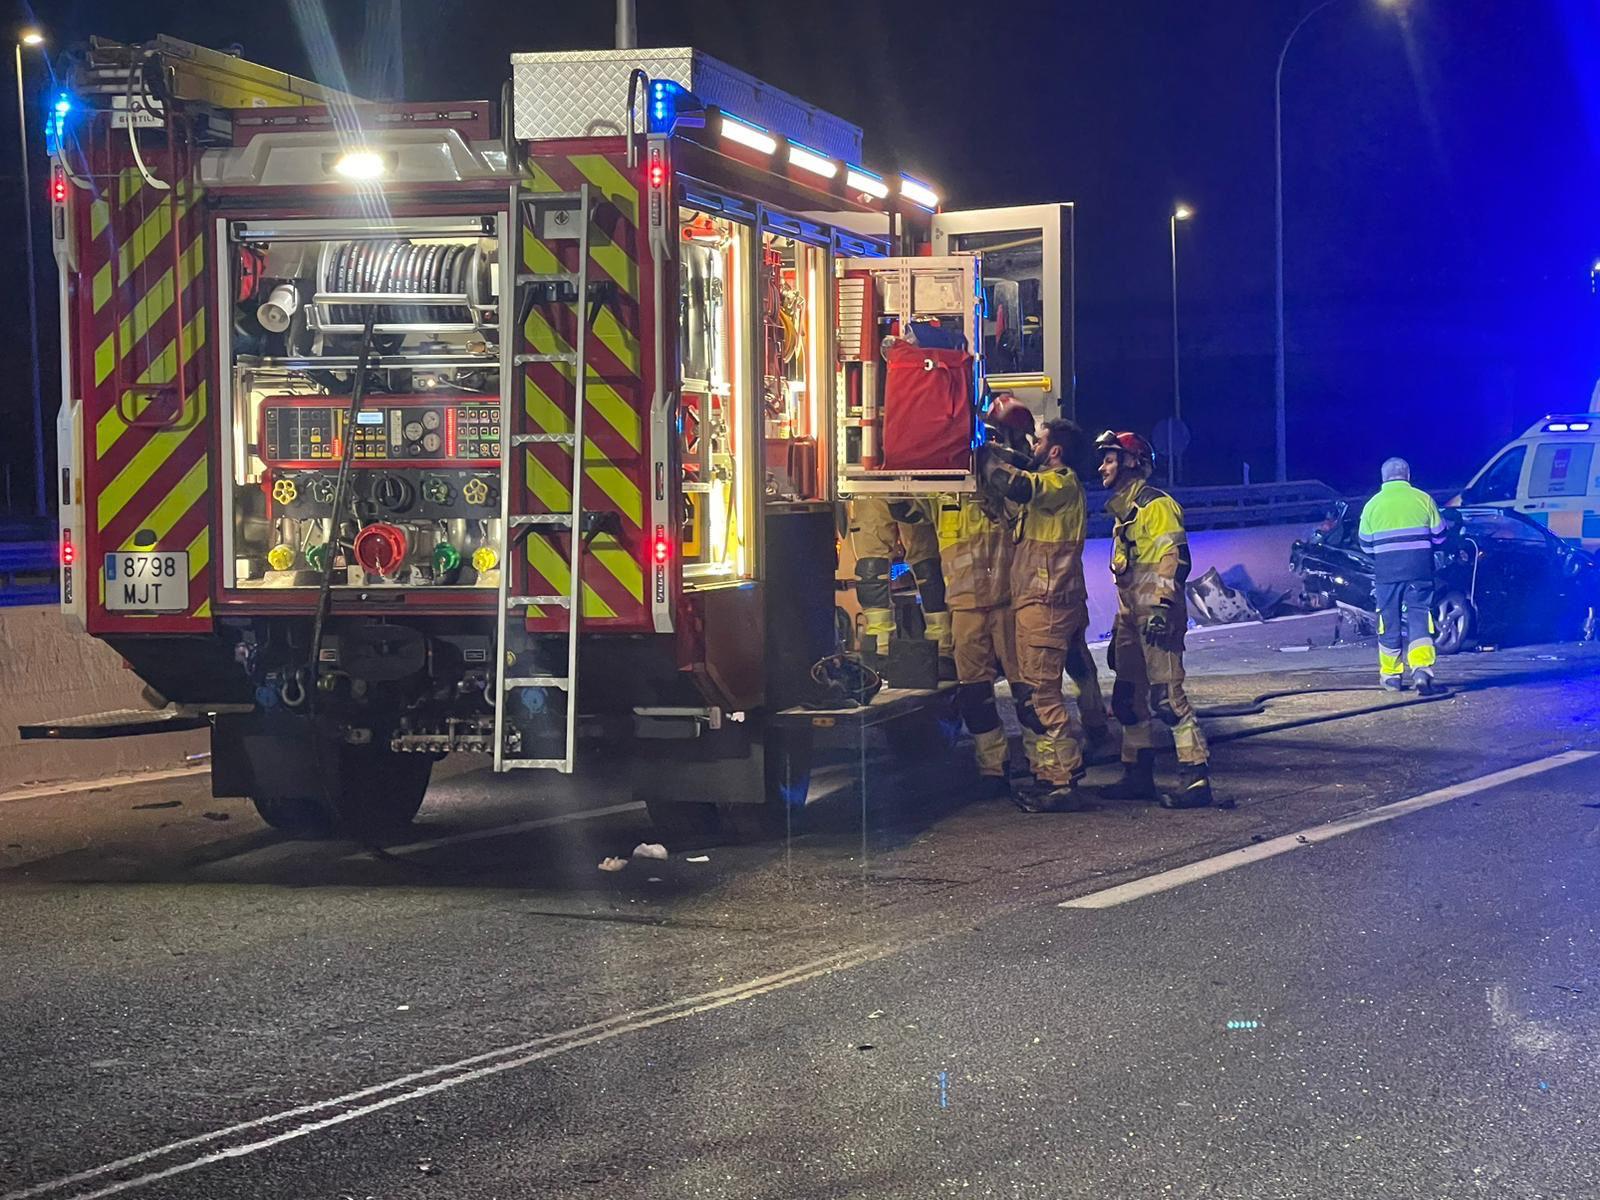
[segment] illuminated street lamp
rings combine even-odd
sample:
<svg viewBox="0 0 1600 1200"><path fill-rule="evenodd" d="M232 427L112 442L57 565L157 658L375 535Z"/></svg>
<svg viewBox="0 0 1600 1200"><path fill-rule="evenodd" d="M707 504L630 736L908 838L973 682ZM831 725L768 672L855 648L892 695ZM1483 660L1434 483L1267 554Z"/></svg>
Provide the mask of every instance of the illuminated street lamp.
<svg viewBox="0 0 1600 1200"><path fill-rule="evenodd" d="M1274 140L1275 152L1275 407L1276 481L1287 481L1286 386L1286 350L1284 308L1284 231L1283 206L1282 89L1284 66L1291 45L1302 28L1314 17L1341 0L1324 0L1304 15L1288 34L1278 57L1275 78ZM1400 10L1406 0L1376 0L1380 8Z"/></svg>
<svg viewBox="0 0 1600 1200"><path fill-rule="evenodd" d="M1171 251L1171 278L1174 387L1173 402L1173 427L1175 432L1181 418L1181 365L1178 314L1178 269L1176 249L1176 233L1179 222L1188 222L1195 214L1191 205L1179 202L1169 217L1169 235ZM1174 481L1174 454L1168 452L1166 456L1169 487Z"/></svg>
<svg viewBox="0 0 1600 1200"><path fill-rule="evenodd" d="M14 47L19 123L19 143L26 255L27 285L31 341L31 370L34 446L35 505L38 516L46 516L44 436L36 273L33 228L33 196L30 176L22 53L24 47L39 48L46 42L43 32L34 26L18 31Z"/></svg>

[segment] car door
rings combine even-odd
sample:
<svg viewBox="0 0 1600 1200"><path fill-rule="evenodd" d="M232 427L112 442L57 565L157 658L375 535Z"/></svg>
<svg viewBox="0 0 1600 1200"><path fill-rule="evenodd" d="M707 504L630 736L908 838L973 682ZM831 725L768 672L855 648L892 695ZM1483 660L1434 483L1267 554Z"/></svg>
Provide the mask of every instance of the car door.
<svg viewBox="0 0 1600 1200"><path fill-rule="evenodd" d="M1475 477L1462 494L1462 506L1509 508L1515 505L1519 497L1525 494L1522 485L1524 475L1528 466L1528 449L1526 443L1518 443L1507 447Z"/></svg>

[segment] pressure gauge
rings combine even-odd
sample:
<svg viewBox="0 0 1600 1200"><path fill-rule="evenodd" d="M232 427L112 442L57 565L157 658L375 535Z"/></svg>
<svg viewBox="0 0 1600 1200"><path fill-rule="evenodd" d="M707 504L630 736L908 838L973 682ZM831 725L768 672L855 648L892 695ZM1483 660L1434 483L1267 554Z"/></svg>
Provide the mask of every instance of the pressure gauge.
<svg viewBox="0 0 1600 1200"><path fill-rule="evenodd" d="M435 430L439 428L441 423L441 418L439 412L432 410L426 410L421 418L423 427L428 430Z"/></svg>
<svg viewBox="0 0 1600 1200"><path fill-rule="evenodd" d="M442 445L442 440L439 434L434 432L429 432L422 438L422 446L425 451L429 453L435 453L439 451Z"/></svg>
<svg viewBox="0 0 1600 1200"><path fill-rule="evenodd" d="M413 420L406 423L404 430L405 437L409 441L415 441L422 437L423 429L421 422Z"/></svg>

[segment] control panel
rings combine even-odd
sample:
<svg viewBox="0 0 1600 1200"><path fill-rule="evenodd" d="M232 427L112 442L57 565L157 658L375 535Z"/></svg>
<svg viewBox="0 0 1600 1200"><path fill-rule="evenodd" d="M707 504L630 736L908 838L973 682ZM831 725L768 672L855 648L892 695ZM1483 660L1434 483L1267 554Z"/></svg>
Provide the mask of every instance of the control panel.
<svg viewBox="0 0 1600 1200"><path fill-rule="evenodd" d="M432 466L497 467L501 453L500 406L497 399L456 396L377 396L366 397L355 423L352 465L358 467L394 466L409 463ZM270 396L263 400L257 453L270 468L310 468L338 463L343 457L348 418L348 401L333 396Z"/></svg>

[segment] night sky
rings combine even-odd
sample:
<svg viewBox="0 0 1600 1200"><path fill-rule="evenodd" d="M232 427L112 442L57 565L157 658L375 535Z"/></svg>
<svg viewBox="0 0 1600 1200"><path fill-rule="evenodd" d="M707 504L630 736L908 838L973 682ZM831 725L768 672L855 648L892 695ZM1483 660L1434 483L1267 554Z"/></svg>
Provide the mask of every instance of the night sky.
<svg viewBox="0 0 1600 1200"><path fill-rule="evenodd" d="M1171 406L1171 341L1167 213L1179 198L1198 212L1179 236L1184 409L1195 436L1187 471L1192 482L1237 482L1247 462L1257 480L1272 476L1272 81L1277 52L1296 19L1315 5L1268 0L877 4L867 0L815 0L791 6L736 0L638 0L641 45L694 45L863 126L868 166L902 167L937 183L952 208L1070 200L1078 205L1079 419L1147 432ZM1600 300L1591 291L1590 267L1600 255L1600 4L1593 0L1337 0L1297 37L1284 72L1291 475L1369 489L1384 456L1405 453L1424 487L1460 483L1507 438L1545 412L1583 409L1600 368ZM36 5L56 51L93 33L134 42L161 32L219 48L238 42L249 58L364 94L419 99L497 97L510 51L611 46L612 4L422 0L326 1L345 81L330 77L333 56L301 41L302 3L57 0ZM12 382L0 395L15 504L25 511L31 494L23 270L17 253L0 259L0 293L14 345ZM4 101L6 201L20 247L14 99ZM55 363L54 265L40 253L46 366ZM49 83L36 56L27 69L31 128ZM35 137L35 192L43 199L41 149ZM53 368L46 379L46 412L56 409Z"/></svg>

